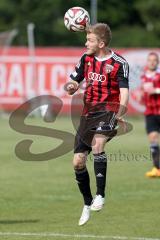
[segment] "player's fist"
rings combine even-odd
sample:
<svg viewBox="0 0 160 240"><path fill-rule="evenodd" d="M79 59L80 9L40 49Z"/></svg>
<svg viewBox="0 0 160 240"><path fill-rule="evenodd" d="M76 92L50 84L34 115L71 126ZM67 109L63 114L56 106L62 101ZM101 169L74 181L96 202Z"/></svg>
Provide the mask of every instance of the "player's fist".
<svg viewBox="0 0 160 240"><path fill-rule="evenodd" d="M69 81L71 82L66 83L64 87L65 91L68 91L66 92L70 95L73 95L78 89L78 83L73 81Z"/></svg>

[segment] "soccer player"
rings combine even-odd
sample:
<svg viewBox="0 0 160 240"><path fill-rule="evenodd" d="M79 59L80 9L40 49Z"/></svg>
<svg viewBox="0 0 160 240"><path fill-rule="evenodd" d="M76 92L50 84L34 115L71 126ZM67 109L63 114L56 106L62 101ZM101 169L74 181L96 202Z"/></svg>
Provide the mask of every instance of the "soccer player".
<svg viewBox="0 0 160 240"><path fill-rule="evenodd" d="M105 200L106 173L107 167L107 157L104 150L105 145L116 133L115 127L116 125L117 119L121 117L124 111L122 106L127 107L129 95L128 84L128 79L129 69L128 64L124 58L109 49L109 45L111 38L111 31L109 25L102 23L98 23L88 27L85 46L86 46L86 51L75 68L75 71L70 76L71 79L66 88L67 92L71 95L77 91L82 81L86 80L86 87L84 93L84 108L75 140L73 164L75 172L75 174L79 189L84 199L84 207L79 222L79 226L84 224L90 219L90 210L95 211L101 210L104 204ZM94 171L95 173L97 190L95 198L93 199L90 187L90 180L86 165L87 155L92 151L94 159ZM120 107L116 108L117 103ZM116 111L112 111L115 107Z"/></svg>
<svg viewBox="0 0 160 240"><path fill-rule="evenodd" d="M147 66L142 77L142 84L141 88L143 92L143 101L145 105L146 109L145 112L146 132L147 130L148 137L150 144L150 149L154 167L153 166L152 170L147 172L146 175L148 177L160 177L160 149L159 145L160 125L160 69L158 68L159 62L159 58L157 53L153 52L152 52L148 54L147 62Z"/></svg>

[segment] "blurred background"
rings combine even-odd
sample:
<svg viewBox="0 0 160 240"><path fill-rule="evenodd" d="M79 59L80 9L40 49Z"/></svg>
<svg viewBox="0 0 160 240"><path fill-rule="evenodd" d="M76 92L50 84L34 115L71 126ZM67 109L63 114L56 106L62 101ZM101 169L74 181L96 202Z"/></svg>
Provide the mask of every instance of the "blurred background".
<svg viewBox="0 0 160 240"><path fill-rule="evenodd" d="M76 6L80 6L84 8L89 12L91 19L91 23L100 22L104 22L109 24L113 35L111 43L111 48L124 56L130 65L130 84L131 94L129 112L143 112L144 108L141 104L137 102L135 89L139 87L141 74L146 62L147 54L151 51L159 51L160 43L160 1L156 0L127 0L123 1L113 0L83 0L79 1L75 0L71 0L67 2L64 0L49 0L43 1L31 0L0 0L0 58L0 97L1 109L6 110L11 110L26 100L39 95L49 94L57 96L61 98L66 108L70 103L70 99L64 92L63 85L69 80L69 75L73 70L75 65L79 60L80 56L84 53L85 33L68 31L64 25L64 13L71 7Z"/></svg>
<svg viewBox="0 0 160 240"><path fill-rule="evenodd" d="M82 34L68 32L64 26L63 19L64 14L69 7L78 6L83 7L90 12L93 23L95 20L95 15L93 11L97 11L97 20L100 22L105 22L110 25L113 33L112 47L160 47L159 37L160 39L160 1L156 0L126 0L122 1L114 0L80 0L82 1L74 0L67 1L63 0L45 0L47 1L37 0L0 0L0 31L2 32L11 29L17 28L19 32L18 36L13 40L13 45L23 46L27 45L27 35L26 28L28 23L33 22L35 25L35 41L37 46L83 46L84 42L84 35Z"/></svg>

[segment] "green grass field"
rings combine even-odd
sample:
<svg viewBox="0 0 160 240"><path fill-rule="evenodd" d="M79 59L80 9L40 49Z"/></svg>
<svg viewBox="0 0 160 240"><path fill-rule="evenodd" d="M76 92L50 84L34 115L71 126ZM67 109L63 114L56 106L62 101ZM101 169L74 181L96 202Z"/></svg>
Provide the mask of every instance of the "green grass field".
<svg viewBox="0 0 160 240"><path fill-rule="evenodd" d="M104 209L100 212L91 214L91 220L84 226L79 228L78 223L83 204L82 199L76 185L72 168L72 152L53 160L41 162L32 162L19 160L14 153L14 147L19 140L31 137L17 133L10 128L7 120L0 119L0 159L1 163L0 168L0 240L7 239L7 240L50 239L107 239L136 240L160 239L160 232L159 228L160 218L160 179L147 179L144 175L147 170L151 168L152 164L149 158L148 142L145 134L143 118L130 120L134 127L133 131L128 134L113 139L106 147L106 151L109 157L108 169L107 194L107 200ZM55 139L44 137L32 137L35 141L32 147L32 151L36 153L48 151L58 145L60 141ZM70 119L61 117L55 124L50 123L44 125L52 128L74 132ZM92 157L88 157L88 167L91 174L91 183L94 195L95 191L95 179L93 173L93 164ZM43 124L42 120L29 119L28 122L34 124Z"/></svg>

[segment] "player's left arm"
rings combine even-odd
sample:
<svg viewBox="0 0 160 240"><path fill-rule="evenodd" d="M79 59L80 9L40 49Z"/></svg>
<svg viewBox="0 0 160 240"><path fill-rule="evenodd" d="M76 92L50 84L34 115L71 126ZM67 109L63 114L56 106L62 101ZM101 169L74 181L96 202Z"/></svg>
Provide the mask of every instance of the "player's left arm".
<svg viewBox="0 0 160 240"><path fill-rule="evenodd" d="M117 74L118 74L118 78L120 93L120 104L118 112L116 115L117 120L118 119L122 119L123 115L127 112L127 108L129 100L129 66L127 62L128 61L123 61L123 63L121 65Z"/></svg>

